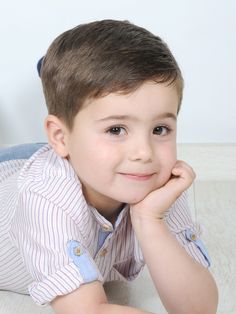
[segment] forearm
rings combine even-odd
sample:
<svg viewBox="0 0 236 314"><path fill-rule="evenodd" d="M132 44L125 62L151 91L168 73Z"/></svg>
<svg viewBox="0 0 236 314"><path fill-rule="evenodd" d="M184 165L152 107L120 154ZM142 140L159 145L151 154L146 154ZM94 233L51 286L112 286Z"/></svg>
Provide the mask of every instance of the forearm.
<svg viewBox="0 0 236 314"><path fill-rule="evenodd" d="M94 314L152 314L152 313L144 311L134 308L126 306L117 305L113 304L103 303L105 304L100 304L95 310Z"/></svg>
<svg viewBox="0 0 236 314"><path fill-rule="evenodd" d="M136 217L132 217L132 221L135 232L139 242L147 265L154 283L162 301L169 314L193 314L198 313L215 314L217 306L217 289L214 281L209 271L192 259L171 233L163 220L152 220Z"/></svg>
<svg viewBox="0 0 236 314"><path fill-rule="evenodd" d="M108 303L107 297L100 281L95 281L90 283L82 285L74 291L66 295L59 296L53 300L51 304L53 309L56 314L76 314L80 313L93 314L152 314L152 313L140 310L126 306L117 305Z"/></svg>

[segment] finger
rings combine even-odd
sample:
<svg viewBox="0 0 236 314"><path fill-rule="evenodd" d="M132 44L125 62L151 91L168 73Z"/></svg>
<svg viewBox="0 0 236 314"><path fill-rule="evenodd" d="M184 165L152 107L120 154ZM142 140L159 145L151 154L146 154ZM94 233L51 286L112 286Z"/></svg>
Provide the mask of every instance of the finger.
<svg viewBox="0 0 236 314"><path fill-rule="evenodd" d="M184 177L189 176L194 179L196 176L196 175L192 167L185 162L183 161L177 161L177 162L172 170L172 174L176 176L180 176Z"/></svg>

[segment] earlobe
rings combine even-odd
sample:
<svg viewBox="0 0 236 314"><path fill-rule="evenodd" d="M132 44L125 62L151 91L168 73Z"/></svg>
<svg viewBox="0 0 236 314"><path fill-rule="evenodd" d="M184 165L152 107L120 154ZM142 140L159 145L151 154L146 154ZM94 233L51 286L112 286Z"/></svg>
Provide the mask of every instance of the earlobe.
<svg viewBox="0 0 236 314"><path fill-rule="evenodd" d="M67 145L66 140L67 132L68 132L67 128L63 122L57 117L53 115L48 115L45 120L44 126L47 134L48 140L50 144L58 155L65 158L68 156Z"/></svg>

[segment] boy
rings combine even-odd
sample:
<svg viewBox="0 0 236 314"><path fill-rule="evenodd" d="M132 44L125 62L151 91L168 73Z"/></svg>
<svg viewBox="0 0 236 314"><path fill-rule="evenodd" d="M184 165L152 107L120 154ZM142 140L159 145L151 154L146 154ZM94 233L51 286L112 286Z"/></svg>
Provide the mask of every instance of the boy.
<svg viewBox="0 0 236 314"><path fill-rule="evenodd" d="M0 158L1 242L0 277L0 288L30 294L37 304L51 304L57 314L71 313L148 313L130 307L108 304L103 288L102 283L111 280L134 279L146 263L161 300L169 313L215 313L217 305L217 288L208 270L209 258L187 210L185 190L192 184L195 176L192 168L182 161L176 161L176 121L182 97L183 81L178 65L168 48L161 39L141 28L126 22L106 20L78 26L64 33L54 40L42 62L40 73L49 114L45 122L49 145L29 145L2 151Z"/></svg>

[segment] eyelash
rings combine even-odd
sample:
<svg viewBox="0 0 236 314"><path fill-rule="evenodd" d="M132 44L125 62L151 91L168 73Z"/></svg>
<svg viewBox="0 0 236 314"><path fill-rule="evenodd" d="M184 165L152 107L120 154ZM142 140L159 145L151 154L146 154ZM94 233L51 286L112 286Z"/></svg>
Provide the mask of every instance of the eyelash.
<svg viewBox="0 0 236 314"><path fill-rule="evenodd" d="M169 126L164 125L158 126L153 129L162 129L162 132L164 128L166 132L166 134L162 135L161 134L157 134L157 135L164 136L169 135L167 134L171 133L172 130Z"/></svg>
<svg viewBox="0 0 236 314"><path fill-rule="evenodd" d="M114 125L116 126L109 127L106 131L106 133L108 133L112 135L113 136L119 136L120 134L120 131L119 133L119 134L118 134L114 132L112 132L116 129L117 130L118 128L119 132L122 128L127 134L125 127L118 125Z"/></svg>
<svg viewBox="0 0 236 314"><path fill-rule="evenodd" d="M161 126L156 126L153 130L153 134L155 134L161 136L165 136L169 134L169 132L170 134L172 130L169 126L163 125L159 125ZM120 133L121 130L124 130L126 134L127 133L126 128L123 126L119 125L115 125L115 126L110 127L106 130L106 134L107 133L113 136L123 136ZM165 130L166 134L162 135L164 134L159 134L155 133L154 132L155 129L160 129L163 131L160 133L162 133L165 128ZM116 128L116 132L115 130ZM117 134L118 133L120 134Z"/></svg>

